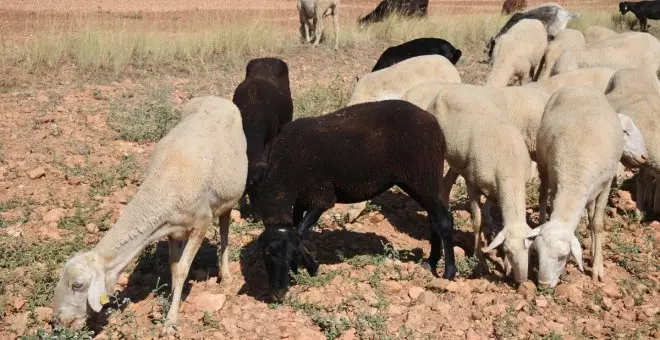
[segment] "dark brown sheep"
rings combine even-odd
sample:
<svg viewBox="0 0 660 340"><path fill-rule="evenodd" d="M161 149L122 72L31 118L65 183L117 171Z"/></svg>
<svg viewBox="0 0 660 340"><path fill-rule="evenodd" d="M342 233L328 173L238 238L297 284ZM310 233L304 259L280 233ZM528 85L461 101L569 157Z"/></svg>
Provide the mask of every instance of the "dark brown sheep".
<svg viewBox="0 0 660 340"><path fill-rule="evenodd" d="M429 113L408 102L399 100L387 100L353 105L323 116L298 119L287 125L273 144L265 174L258 188L260 197L259 207L266 228L259 239L269 277L269 282L275 298L282 299L289 285L289 268L297 269L294 258L300 254L309 273L315 275L318 265L301 244L302 233L316 223L323 212L338 203L354 203L364 201L379 195L395 185L402 189L428 212L431 224L431 252L427 263L434 273L444 245L445 259L444 278L453 279L456 271L452 240L453 217L440 198L445 148L444 134L434 117Z"/></svg>
<svg viewBox="0 0 660 340"><path fill-rule="evenodd" d="M247 140L248 170L246 190L250 197L250 202L255 202L257 198L255 187L263 175L271 143L285 125L292 120L293 108L288 73L288 66L283 60L275 58L259 58L251 60L247 65L245 80L239 84L234 93L233 100L241 112L243 128Z"/></svg>

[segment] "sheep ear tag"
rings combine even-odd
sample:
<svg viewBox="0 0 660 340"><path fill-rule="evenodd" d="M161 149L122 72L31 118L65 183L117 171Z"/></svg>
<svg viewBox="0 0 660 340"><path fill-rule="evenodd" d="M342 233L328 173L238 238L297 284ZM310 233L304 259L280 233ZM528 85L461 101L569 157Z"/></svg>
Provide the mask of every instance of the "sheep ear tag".
<svg viewBox="0 0 660 340"><path fill-rule="evenodd" d="M105 292L100 295L99 302L103 305L109 303L109 298Z"/></svg>

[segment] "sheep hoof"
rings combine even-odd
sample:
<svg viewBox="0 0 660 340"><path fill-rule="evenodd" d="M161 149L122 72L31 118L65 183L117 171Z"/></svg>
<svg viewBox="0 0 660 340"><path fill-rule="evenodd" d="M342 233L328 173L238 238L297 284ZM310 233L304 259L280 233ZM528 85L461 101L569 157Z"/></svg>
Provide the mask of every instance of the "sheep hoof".
<svg viewBox="0 0 660 340"><path fill-rule="evenodd" d="M162 327L161 329L159 338L178 338L178 333L177 326L173 324L167 323L165 323Z"/></svg>
<svg viewBox="0 0 660 340"><path fill-rule="evenodd" d="M233 280L233 278L229 273L225 273L220 276L219 276L217 281L220 286L224 288L230 286Z"/></svg>

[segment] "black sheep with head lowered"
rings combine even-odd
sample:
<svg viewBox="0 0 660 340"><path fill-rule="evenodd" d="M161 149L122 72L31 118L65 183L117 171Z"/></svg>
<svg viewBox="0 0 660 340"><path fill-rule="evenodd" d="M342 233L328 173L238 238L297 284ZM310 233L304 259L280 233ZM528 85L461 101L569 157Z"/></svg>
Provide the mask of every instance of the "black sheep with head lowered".
<svg viewBox="0 0 660 340"><path fill-rule="evenodd" d="M434 54L443 56L448 59L451 63L455 65L462 55L462 51L456 48L449 42L443 39L426 37L428 38L420 38L408 41L399 45L388 47L382 54L373 68L372 72L385 68L407 59L424 55L430 55Z"/></svg>
<svg viewBox="0 0 660 340"><path fill-rule="evenodd" d="M286 124L292 121L293 107L289 82L288 66L283 60L275 58L259 58L251 60L247 65L245 80L238 85L233 96L233 101L241 112L243 128L247 140L248 172L246 190L253 204L258 198L255 188L263 175L265 169L269 151L272 142Z"/></svg>
<svg viewBox="0 0 660 340"><path fill-rule="evenodd" d="M259 208L266 228L259 239L273 295L277 299L283 298L289 285L289 269L297 269L295 258L299 254L310 274L315 275L319 266L301 243L302 233L315 224L323 212L338 203L354 203L364 201L379 195L395 185L401 188L427 211L431 224L431 251L428 264L434 273L444 247L445 259L444 278L453 279L456 273L452 238L453 219L447 207L440 198L444 157L446 146L442 129L431 114L410 103L400 100L385 100L352 105L323 116L297 119L285 127L273 144L264 176L259 186Z"/></svg>

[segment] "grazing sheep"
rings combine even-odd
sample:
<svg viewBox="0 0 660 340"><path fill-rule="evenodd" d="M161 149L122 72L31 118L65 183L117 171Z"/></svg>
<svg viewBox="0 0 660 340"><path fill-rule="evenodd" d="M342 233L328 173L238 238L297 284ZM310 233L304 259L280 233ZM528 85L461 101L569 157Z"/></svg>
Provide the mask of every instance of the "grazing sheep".
<svg viewBox="0 0 660 340"><path fill-rule="evenodd" d="M612 109L603 93L591 87L578 85L569 85L558 90L550 97L542 118L537 137L537 161L541 186L539 190L539 201L540 209L543 214L540 219L542 225L528 233L526 245L532 245L538 253L539 261L538 282L540 286L556 287L569 255L573 255L582 271L582 252L580 244L574 233L584 209L587 208L592 241L591 253L593 257L592 276L594 280L604 278L602 247L603 218L612 180L616 173L617 164L623 155L624 133L616 112ZM549 221L545 222L545 209L548 199L548 189L553 203L553 211Z"/></svg>
<svg viewBox="0 0 660 340"><path fill-rule="evenodd" d="M653 65L656 69L660 63L660 41L652 35L648 33L636 32L624 32L602 40L580 46L564 51L557 60L551 72L552 75L587 67L608 67L617 69L635 67L642 65Z"/></svg>
<svg viewBox="0 0 660 340"><path fill-rule="evenodd" d="M581 13L571 13L558 4L554 3L545 3L523 12L513 14L505 24L495 36L490 38L486 44L486 52L489 60L492 59L493 50L499 38L518 23L524 19L535 19L542 22L549 40L555 37L561 30L565 29L569 21L581 16Z"/></svg>
<svg viewBox="0 0 660 340"><path fill-rule="evenodd" d="M508 15L512 13L519 12L523 10L527 7L527 0L505 0L502 7L501 14L502 15Z"/></svg>
<svg viewBox="0 0 660 340"><path fill-rule="evenodd" d="M641 31L646 32L648 31L647 23L647 19L657 20L660 19L660 2L654 0L654 1L621 2L619 2L619 9L621 14L624 15L630 11L636 16L640 23L640 27Z"/></svg>
<svg viewBox="0 0 660 340"><path fill-rule="evenodd" d="M334 49L338 50L339 31L338 14L339 0L297 0L297 6L301 26L300 29L304 32L304 36L307 43L311 42L309 33L310 27L313 29L314 41L313 45L317 47L323 32L323 19L327 16L331 14L334 28L335 38Z"/></svg>
<svg viewBox="0 0 660 340"><path fill-rule="evenodd" d="M502 212L504 227L488 248L493 249L504 242L506 270L508 275L513 268L515 282L527 281L528 267L528 250L524 245L524 238L531 229L526 222L525 185L529 177L530 161L524 139L518 129L506 118L504 113L486 96L474 91L469 91L463 86L452 86L441 90L428 106L428 111L433 114L444 131L447 148L446 159L450 167L444 179L443 201L447 202L451 186L459 175L465 179L474 229L475 255L480 255L481 217L480 197L482 193L489 199L497 202ZM488 145L493 148L484 148Z"/></svg>
<svg viewBox="0 0 660 340"><path fill-rule="evenodd" d="M172 301L163 330L164 334L175 334L182 290L192 262L213 219L219 216L220 232L220 245L218 253L220 273L223 283L231 279L228 268L228 228L231 208L238 202L244 191L247 174L246 142L238 108L229 100L210 96L195 98L189 101L183 110L189 114L164 137L158 143L152 155L142 184L115 224L92 250L75 255L64 264L63 271L54 293L53 321L64 326L83 327L87 317L88 304L94 312L99 312L113 290L119 274L145 246L165 236L169 238L170 264L172 275ZM187 240L184 247L180 242Z"/></svg>
<svg viewBox="0 0 660 340"><path fill-rule="evenodd" d="M323 116L298 119L287 125L274 143L265 176L260 186L260 205L265 227L260 240L270 284L275 299L282 299L289 285L288 269L298 267L293 261L296 254L300 254L308 271L314 273L318 267L301 242L302 233L316 223L323 212L337 203L361 202L379 195L396 184L428 211L431 226L431 251L428 264L434 272L444 247L445 259L444 278L452 279L456 272L452 240L453 217L440 198L445 145L443 132L433 116L412 104L399 100L386 100L349 106Z"/></svg>
<svg viewBox="0 0 660 340"><path fill-rule="evenodd" d="M460 83L461 81L459 73L453 64L443 56L437 55L425 55L407 59L384 69L370 73L362 77L355 85L347 105L352 105L360 103L390 99L400 99L405 92L412 87L420 83L431 81L444 81L450 83Z"/></svg>
<svg viewBox="0 0 660 340"><path fill-rule="evenodd" d="M256 58L247 63L245 80L239 84L234 93L233 101L241 112L243 129L247 140L248 170L246 189L252 202L257 199L255 189L256 185L263 175L271 143L284 126L292 120L293 110L293 105L290 91L288 66L283 60L275 58Z"/></svg>
<svg viewBox="0 0 660 340"><path fill-rule="evenodd" d="M638 208L644 210L646 201L652 201L652 212L656 215L660 214L660 190L655 190L655 197L649 197L652 187L652 179L657 179L660 174L660 124L657 118L657 114L660 110L660 86L654 69L649 67L641 67L618 70L612 77L605 93L609 102L616 111L630 117L641 132L648 152L648 162L641 168L637 178L637 202ZM635 164L625 164L629 167L635 167Z"/></svg>
<svg viewBox="0 0 660 340"><path fill-rule="evenodd" d="M589 26L584 29L583 34L585 39L585 43L589 44L593 42L605 39L617 34L618 33L606 27L598 26Z"/></svg>
<svg viewBox="0 0 660 340"><path fill-rule="evenodd" d="M506 86L512 81L523 84L533 80L537 71L541 66L542 59L548 44L546 31L542 24L539 20L531 19L523 19L516 24L505 34L500 36L493 50L493 57L491 60L491 71L486 82L486 85L495 87Z"/></svg>
<svg viewBox="0 0 660 340"><path fill-rule="evenodd" d="M385 68L402 61L411 58L424 55L440 55L445 57L455 65L462 55L462 51L456 48L446 40L437 38L420 38L405 42L405 43L387 48L382 54L373 68L372 72Z"/></svg>
<svg viewBox="0 0 660 340"><path fill-rule="evenodd" d="M585 44L585 39L583 35L580 31L572 29L564 29L558 33L554 40L549 42L544 57L544 66L540 73L538 79L546 79L550 77L550 73L556 61L563 52L576 46L580 46Z"/></svg>
<svg viewBox="0 0 660 340"><path fill-rule="evenodd" d="M375 9L364 17L359 17L357 21L359 25L359 29L363 29L370 24L382 21L390 15L395 13L405 17L417 17L419 18L428 16L428 0L382 0Z"/></svg>
<svg viewBox="0 0 660 340"><path fill-rule="evenodd" d="M550 94L554 93L558 89L567 85L583 85L593 87L604 93L612 76L616 71L616 69L605 67L589 67L566 72L555 75L546 79L541 79L536 82L526 84L522 87L535 88L545 91Z"/></svg>

